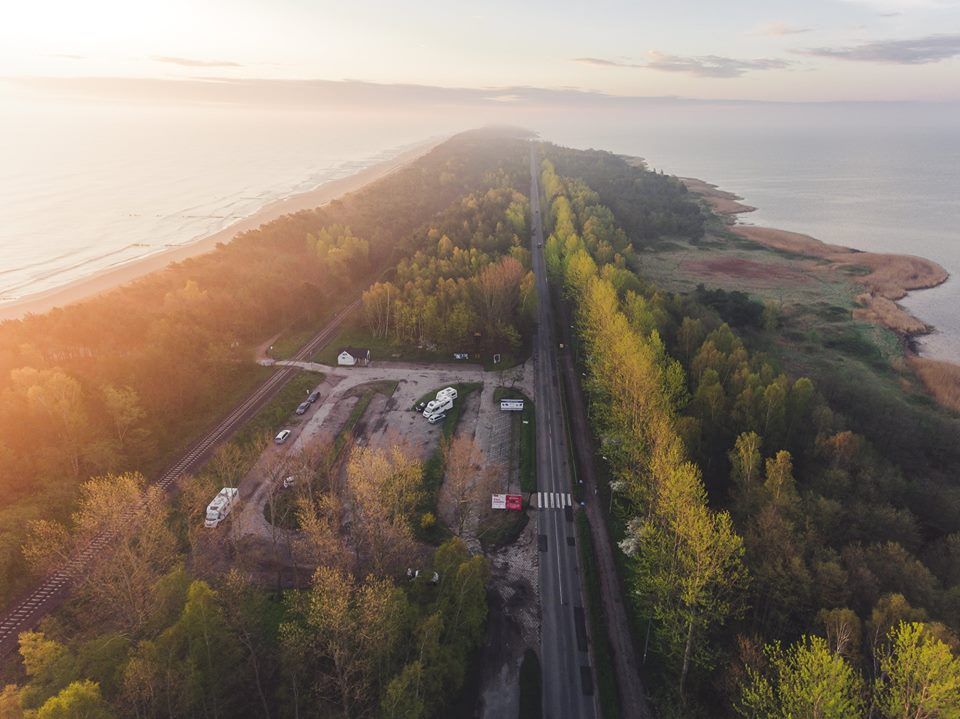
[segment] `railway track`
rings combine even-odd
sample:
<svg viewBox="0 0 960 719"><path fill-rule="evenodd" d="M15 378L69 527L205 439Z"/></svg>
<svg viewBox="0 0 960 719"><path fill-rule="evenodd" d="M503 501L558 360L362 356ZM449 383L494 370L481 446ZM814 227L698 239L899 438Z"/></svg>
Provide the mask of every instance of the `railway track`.
<svg viewBox="0 0 960 719"><path fill-rule="evenodd" d="M14 602L0 616L0 661L4 660L17 648L19 634L35 627L44 616L55 610L65 602L76 579L84 574L89 565L109 548L116 535L115 531L104 531L94 537L60 567L46 575L40 582ZM209 430L155 480L154 485L171 495L176 480L183 475L198 470L209 458L216 446L231 436L265 404L275 396L300 369L296 367L284 367L276 371L215 426ZM334 336L346 317L359 307L362 299L358 298L337 313L326 326L301 348L293 358L296 361L306 361L327 344ZM134 521L143 504L131 510L127 521Z"/></svg>

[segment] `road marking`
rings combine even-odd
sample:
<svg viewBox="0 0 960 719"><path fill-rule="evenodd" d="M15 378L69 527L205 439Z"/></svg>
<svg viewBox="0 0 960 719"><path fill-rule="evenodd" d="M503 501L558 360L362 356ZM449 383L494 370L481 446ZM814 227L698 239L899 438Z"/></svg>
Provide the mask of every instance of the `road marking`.
<svg viewBox="0 0 960 719"><path fill-rule="evenodd" d="M540 492L534 494L531 498L531 505L538 509L563 509L566 507L573 507L571 493L553 492Z"/></svg>

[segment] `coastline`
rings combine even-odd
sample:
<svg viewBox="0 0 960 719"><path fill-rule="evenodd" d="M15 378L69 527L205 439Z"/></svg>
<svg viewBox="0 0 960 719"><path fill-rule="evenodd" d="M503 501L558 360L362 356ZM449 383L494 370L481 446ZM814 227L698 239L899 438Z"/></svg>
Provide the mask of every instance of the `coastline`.
<svg viewBox="0 0 960 719"><path fill-rule="evenodd" d="M255 229L285 215L319 207L346 194L356 191L426 154L442 142L444 138L424 141L390 159L379 162L348 176L326 182L311 190L269 202L247 217L239 220L222 229L182 246L174 247L113 267L106 268L60 286L28 296L0 307L0 322L19 319L30 314L39 314L98 296L175 263L212 251L220 244L228 243L238 234Z"/></svg>
<svg viewBox="0 0 960 719"><path fill-rule="evenodd" d="M913 315L896 302L912 291L935 287L947 281L949 273L936 262L917 256L871 252L825 243L809 235L768 227L740 224L736 216L757 209L740 202L741 198L732 193L720 190L717 186L695 178L679 178L691 193L698 196L719 216L725 219L731 231L741 237L773 249L822 260L839 270L849 272L853 280L864 286L866 291L857 297L862 306L854 310L855 317L877 322L902 335L907 339L932 331L932 327Z"/></svg>
<svg viewBox="0 0 960 719"><path fill-rule="evenodd" d="M911 291L933 288L946 282L950 275L944 268L934 261L919 256L869 252L825 243L808 235L768 227L740 224L736 215L753 212L756 208L743 204L740 197L699 179L682 177L678 179L728 224L730 231L742 238L773 249L823 261L839 271L847 271L852 281L862 285L866 291L856 297L861 306L853 310L854 317L882 325L895 332L902 338L905 359L933 398L945 407L960 412L960 364L922 356L916 349L914 338L932 332L934 328L915 316L897 302Z"/></svg>

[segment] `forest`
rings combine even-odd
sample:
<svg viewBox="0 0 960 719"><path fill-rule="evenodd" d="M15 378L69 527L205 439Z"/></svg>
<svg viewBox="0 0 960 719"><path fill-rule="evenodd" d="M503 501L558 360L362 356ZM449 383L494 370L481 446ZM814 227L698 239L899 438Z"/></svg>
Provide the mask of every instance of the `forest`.
<svg viewBox="0 0 960 719"><path fill-rule="evenodd" d="M385 275L396 294L388 326L393 333L406 304L448 285L472 331L514 341L528 326L528 256L519 248L526 231L527 200L514 189L526 175L524 135L505 129L460 134L398 172L323 208L282 218L207 254L83 304L0 326L2 385L0 464L3 601L106 529L116 534L110 561L96 563L63 609L20 638L20 664L0 694L0 717L50 717L435 716L456 699L485 628L487 565L455 537L433 547L416 541L425 490L425 467L398 446L389 452L344 448L335 467L321 458L310 465L314 488L293 508L300 528L296 551L313 570L298 589L282 589L251 580L238 545L228 551L239 560L229 572L210 561L211 535L198 529L210 491L249 464L251 447L230 442L219 449L200 477L184 477L173 504L149 480L178 450L262 376L251 361L254 346L284 329L314 326ZM331 491L334 471L345 475L345 498ZM144 506L144 522L125 521L127 507ZM415 338L430 342L445 326L439 321ZM422 576L411 581L403 571L412 563ZM344 521L343 503L350 503L350 522Z"/></svg>
<svg viewBox="0 0 960 719"><path fill-rule="evenodd" d="M604 203L630 202L631 194L659 181L658 203L687 203L683 189L653 176L646 183L620 179L629 186L595 191L589 181L605 165L624 161L604 153L576 153L546 146L543 179L552 231L545 248L551 276L574 313L597 447L609 466L610 525L624 553L622 568L634 613L636 642L649 650L643 676L662 716L719 716L770 717L947 717L960 715L960 493L956 481L960 459L944 440L957 432L957 421L936 412L925 418L929 432L903 453L904 443L871 436L869 423L855 428L844 407L807 377L787 375L768 354L750 349L726 318L753 332L776 332L776 321L747 298L701 288L689 295L667 294L643 279L641 248L650 238L629 216L620 227ZM684 224L688 209L667 226L695 241L700 231L696 223ZM609 177L631 177L639 170L625 167Z"/></svg>
<svg viewBox="0 0 960 719"><path fill-rule="evenodd" d="M443 213L427 233L426 247L399 261L393 281L375 283L363 296L364 319L373 336L388 338L397 343L455 351L518 350L532 325L535 297L529 252L526 247L528 202L516 189L500 188L470 195Z"/></svg>
<svg viewBox="0 0 960 719"><path fill-rule="evenodd" d="M20 549L28 523L40 517L64 518L71 512L81 483L91 476L110 472L141 471L147 476L158 474L177 452L240 399L264 374L247 360L256 344L288 328L320 327L323 320L408 253L425 245L428 225L433 216L470 194L511 185L505 174L523 171L516 131L487 129L457 136L410 165L328 206L286 217L242 235L227 245L89 301L0 325L0 578L0 602L6 603L31 580Z"/></svg>

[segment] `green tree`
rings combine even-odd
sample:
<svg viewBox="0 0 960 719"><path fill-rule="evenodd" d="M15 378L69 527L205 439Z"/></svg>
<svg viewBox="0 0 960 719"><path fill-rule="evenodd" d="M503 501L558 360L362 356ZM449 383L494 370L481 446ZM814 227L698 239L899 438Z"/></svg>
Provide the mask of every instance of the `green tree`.
<svg viewBox="0 0 960 719"><path fill-rule="evenodd" d="M785 651L778 643L765 647L766 667L764 671L748 668L737 708L739 714L750 719L861 719L864 715L863 680L843 657L832 652L823 637L805 637Z"/></svg>
<svg viewBox="0 0 960 719"><path fill-rule="evenodd" d="M880 659L881 674L875 685L875 702L886 719L957 719L960 715L960 661L947 644L935 635L927 624L916 622L902 622L890 633L891 649Z"/></svg>
<svg viewBox="0 0 960 719"><path fill-rule="evenodd" d="M101 696L100 688L97 683L87 680L72 683L61 691L58 695L47 700L37 712L36 719L114 719L114 715L109 706Z"/></svg>
<svg viewBox="0 0 960 719"><path fill-rule="evenodd" d="M119 446L123 451L132 434L138 434L138 438L142 439L142 432L136 433L136 427L146 418L146 413L141 404L138 393L130 387L122 387L118 388L108 384L102 389L104 403L113 425L115 437Z"/></svg>
<svg viewBox="0 0 960 719"><path fill-rule="evenodd" d="M416 660L406 665L398 675L392 679L387 686L385 694L380 706L383 719L422 719L426 716L426 705L422 695L423 673L423 666L420 660Z"/></svg>

